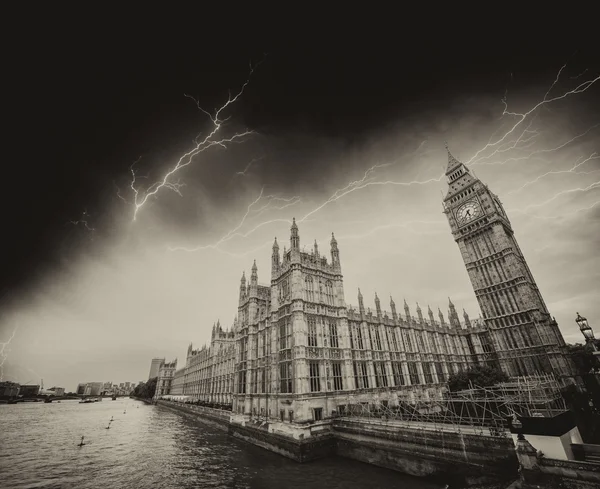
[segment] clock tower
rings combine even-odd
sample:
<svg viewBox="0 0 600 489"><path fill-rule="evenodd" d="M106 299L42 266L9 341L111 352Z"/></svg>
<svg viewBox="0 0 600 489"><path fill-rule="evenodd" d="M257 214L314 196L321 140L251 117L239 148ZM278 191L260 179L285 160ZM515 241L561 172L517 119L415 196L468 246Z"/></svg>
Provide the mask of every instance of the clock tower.
<svg viewBox="0 0 600 489"><path fill-rule="evenodd" d="M444 209L454 238L459 248L497 355L498 366L510 376L524 376L534 374L555 374L559 376L570 376L572 372L569 361L565 354L565 342L556 322L549 313L539 290L514 235L512 226L499 198L469 170L466 165L455 158L448 149L448 164L446 172L449 187L444 202Z"/></svg>

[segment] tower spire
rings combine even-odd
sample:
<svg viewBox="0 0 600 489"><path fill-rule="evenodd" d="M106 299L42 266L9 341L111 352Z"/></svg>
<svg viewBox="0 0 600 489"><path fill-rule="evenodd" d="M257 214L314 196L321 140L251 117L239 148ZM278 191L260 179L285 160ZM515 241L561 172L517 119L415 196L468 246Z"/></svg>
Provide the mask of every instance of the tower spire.
<svg viewBox="0 0 600 489"><path fill-rule="evenodd" d="M448 161L446 170L446 174L452 173L454 171L463 164L458 159L454 157L450 150L447 142L445 142L445 147L447 151Z"/></svg>

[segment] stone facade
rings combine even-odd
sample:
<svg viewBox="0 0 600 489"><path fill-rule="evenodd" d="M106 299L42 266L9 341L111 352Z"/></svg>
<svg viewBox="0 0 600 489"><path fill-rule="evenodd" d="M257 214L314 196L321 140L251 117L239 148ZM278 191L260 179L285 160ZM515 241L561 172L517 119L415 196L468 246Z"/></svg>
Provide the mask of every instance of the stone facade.
<svg viewBox="0 0 600 489"><path fill-rule="evenodd" d="M159 398L160 396L169 394L171 390L174 376L177 366L177 360L168 363L163 360L159 365L158 371L156 388L154 398L155 399Z"/></svg>
<svg viewBox="0 0 600 489"><path fill-rule="evenodd" d="M235 357L235 344L233 332L223 330L219 322L212 328L211 344L194 350L191 343L188 349L182 390L181 394L188 396L195 400L211 403L222 404L231 404L233 391L233 377Z"/></svg>
<svg viewBox="0 0 600 489"><path fill-rule="evenodd" d="M466 267L497 357L496 363L510 376L523 376L535 373L553 373L558 376L567 377L574 375L574 367L566 354L565 342L556 322L548 310L516 239L509 219L498 197L487 186L474 176L466 165L459 161L448 151L447 173L449 188L444 201L444 210Z"/></svg>
<svg viewBox="0 0 600 489"><path fill-rule="evenodd" d="M442 396L449 376L475 364L495 364L512 377L546 372L569 378L573 369L565 354L564 341L556 323L550 315L515 238L511 225L498 198L460 162L448 153L448 193L444 200L444 209L467 269L484 317L472 321L464 310L461 318L449 298L447 320L438 308L437 319L428 305L425 315L417 303L414 316L404 300L402 315L391 297L389 313L382 309L379 297L374 297L375 311L365 308L362 294L358 291L358 307L345 303L340 249L333 233L330 243L330 259L322 255L316 242L310 252L301 251L299 230L295 220L291 227L289 248L281 252L277 240L273 243L269 286L258 284L258 267L254 261L249 281L242 275L239 291L238 313L231 331L224 331L219 324L214 325L210 346L195 350L189 347L182 382L178 379L174 393L188 395L194 400L231 405L235 415L289 423L297 426L329 418L349 404L373 402L392 405L417 399L434 399Z"/></svg>

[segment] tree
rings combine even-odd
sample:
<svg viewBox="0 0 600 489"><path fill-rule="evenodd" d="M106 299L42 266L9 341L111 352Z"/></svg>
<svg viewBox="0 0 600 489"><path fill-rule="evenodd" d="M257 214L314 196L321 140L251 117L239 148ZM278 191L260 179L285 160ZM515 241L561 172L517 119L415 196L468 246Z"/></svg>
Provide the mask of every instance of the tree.
<svg viewBox="0 0 600 489"><path fill-rule="evenodd" d="M451 375L448 381L449 388L452 392L470 388L472 384L477 387L488 387L499 383L508 381L508 376L502 371L493 367L485 365L475 365L464 371Z"/></svg>
<svg viewBox="0 0 600 489"><path fill-rule="evenodd" d="M137 397L143 399L153 399L156 389L157 381L157 377L148 380L146 383L142 383L136 386L133 391L132 396Z"/></svg>

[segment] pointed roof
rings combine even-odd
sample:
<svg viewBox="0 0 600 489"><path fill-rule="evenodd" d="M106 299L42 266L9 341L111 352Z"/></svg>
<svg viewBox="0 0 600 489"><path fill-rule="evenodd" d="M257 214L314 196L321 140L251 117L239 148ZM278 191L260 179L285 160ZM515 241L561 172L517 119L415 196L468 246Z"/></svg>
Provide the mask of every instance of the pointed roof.
<svg viewBox="0 0 600 489"><path fill-rule="evenodd" d="M252 272L256 272L257 270L256 260L254 260L252 268Z"/></svg>
<svg viewBox="0 0 600 489"><path fill-rule="evenodd" d="M460 166L463 164L457 159L453 156L449 149L448 144L449 143L445 142L445 146L447 151L448 157L448 162L446 172L446 174L452 173L454 171Z"/></svg>
<svg viewBox="0 0 600 489"><path fill-rule="evenodd" d="M395 307L395 303L391 295L390 296L390 305L393 307Z"/></svg>
<svg viewBox="0 0 600 489"><path fill-rule="evenodd" d="M275 236L273 247L273 249L277 249L278 251L279 247L278 242L277 243L277 239Z"/></svg>
<svg viewBox="0 0 600 489"><path fill-rule="evenodd" d="M295 217L293 218L293 222L291 228L292 229L296 229L297 231L298 227L296 223Z"/></svg>
<svg viewBox="0 0 600 489"><path fill-rule="evenodd" d="M334 244L337 245L337 240L336 240L333 232L332 231L332 236L330 244L333 246Z"/></svg>

